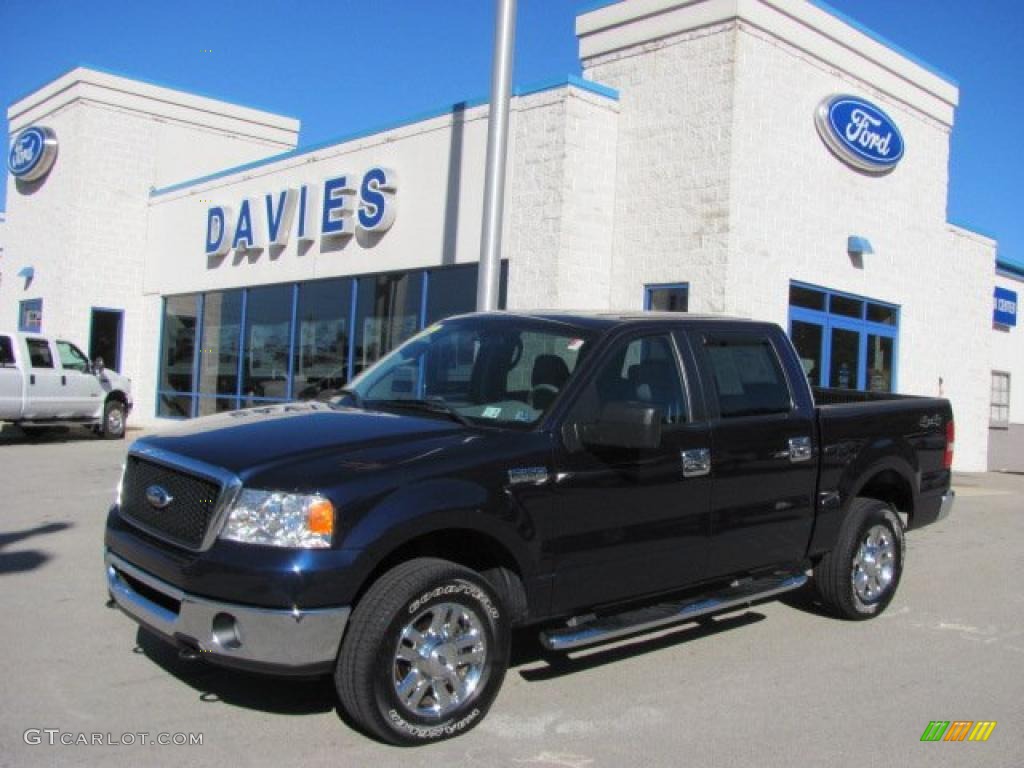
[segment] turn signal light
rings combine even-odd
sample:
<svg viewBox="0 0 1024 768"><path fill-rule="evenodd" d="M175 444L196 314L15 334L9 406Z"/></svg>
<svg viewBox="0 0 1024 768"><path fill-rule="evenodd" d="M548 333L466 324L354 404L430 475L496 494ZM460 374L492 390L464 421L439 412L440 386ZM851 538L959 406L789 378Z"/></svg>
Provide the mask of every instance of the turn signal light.
<svg viewBox="0 0 1024 768"><path fill-rule="evenodd" d="M327 536L333 535L335 517L332 503L328 499L320 498L311 503L308 508L307 515L307 527L310 532Z"/></svg>
<svg viewBox="0 0 1024 768"><path fill-rule="evenodd" d="M955 438L955 428L954 421L950 420L946 425L946 444L944 456L944 468L948 470L952 467L953 461Z"/></svg>

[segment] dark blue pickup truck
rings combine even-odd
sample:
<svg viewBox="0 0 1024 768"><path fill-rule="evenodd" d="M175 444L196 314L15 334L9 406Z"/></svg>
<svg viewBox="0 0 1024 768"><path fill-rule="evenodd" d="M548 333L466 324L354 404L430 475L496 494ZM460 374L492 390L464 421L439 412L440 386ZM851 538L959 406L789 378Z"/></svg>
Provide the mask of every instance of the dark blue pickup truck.
<svg viewBox="0 0 1024 768"><path fill-rule="evenodd" d="M180 648L183 656L273 674L333 674L341 704L354 722L376 738L399 744L430 742L466 731L481 720L496 697L508 664L511 627L535 626L546 649L569 650L731 609L801 587L812 574L821 602L839 617L865 620L882 612L894 596L904 564L904 531L929 524L950 512L953 417L948 400L811 389L795 351L780 327L765 323L674 314L495 314L464 315L429 327L366 371L330 401L274 405L200 419L133 444L106 528L105 560L110 596L130 617Z"/></svg>

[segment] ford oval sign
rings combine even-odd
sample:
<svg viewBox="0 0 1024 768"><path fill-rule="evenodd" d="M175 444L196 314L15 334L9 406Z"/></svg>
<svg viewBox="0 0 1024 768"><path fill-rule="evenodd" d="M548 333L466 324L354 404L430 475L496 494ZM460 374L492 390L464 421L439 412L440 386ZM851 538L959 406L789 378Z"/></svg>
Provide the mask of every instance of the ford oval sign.
<svg viewBox="0 0 1024 768"><path fill-rule="evenodd" d="M43 177L51 168L55 160L57 152L57 139L53 130L45 127L31 127L22 131L14 139L8 157L8 170L17 179L25 181L33 181Z"/></svg>
<svg viewBox="0 0 1024 768"><path fill-rule="evenodd" d="M904 153L904 140L895 123L883 110L867 101L848 95L837 95L824 99L816 110L815 121L819 133L830 150L846 163L859 170L875 174L890 172L900 161Z"/></svg>

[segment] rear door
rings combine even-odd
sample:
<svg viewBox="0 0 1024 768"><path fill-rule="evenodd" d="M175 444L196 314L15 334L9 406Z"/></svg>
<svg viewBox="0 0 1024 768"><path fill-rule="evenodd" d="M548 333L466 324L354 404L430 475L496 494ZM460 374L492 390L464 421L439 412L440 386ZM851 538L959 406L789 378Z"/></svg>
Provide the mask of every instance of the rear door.
<svg viewBox="0 0 1024 768"><path fill-rule="evenodd" d="M553 595L554 611L565 611L668 590L698 581L704 573L710 529L708 516L711 484L707 472L684 473L683 453L707 450L710 438L699 397L691 397L683 364L688 350L680 349L671 331L661 330L631 335L618 341L596 362L595 371L567 412L561 432L562 448L556 452L555 530L544 532L558 571ZM610 402L632 402L656 408L662 421L662 442L657 449L633 450L587 446L580 441L581 426L595 422L604 405Z"/></svg>
<svg viewBox="0 0 1024 768"><path fill-rule="evenodd" d="M98 416L103 402L104 391L99 379L92 371L88 359L73 343L57 339L56 346L62 370L61 380L64 391L64 403L62 415L67 418L78 418Z"/></svg>
<svg viewBox="0 0 1024 768"><path fill-rule="evenodd" d="M791 381L787 371L798 370L792 351L773 326L748 326L739 331L720 326L703 331L691 331L691 340L699 356L705 395L712 418L712 462L711 521L712 533L708 577L718 577L766 566L800 561L806 552L814 521L814 499L817 470L813 402L803 381Z"/></svg>
<svg viewBox="0 0 1024 768"><path fill-rule="evenodd" d="M0 420L14 420L20 418L22 413L24 380L15 358L15 346L16 338L6 335L0 335Z"/></svg>
<svg viewBox="0 0 1024 768"><path fill-rule="evenodd" d="M26 335L23 339L24 358L27 362L25 398L23 417L27 419L51 419L56 417L64 405L64 388L61 382L62 374L57 365L55 352L50 342L45 338Z"/></svg>

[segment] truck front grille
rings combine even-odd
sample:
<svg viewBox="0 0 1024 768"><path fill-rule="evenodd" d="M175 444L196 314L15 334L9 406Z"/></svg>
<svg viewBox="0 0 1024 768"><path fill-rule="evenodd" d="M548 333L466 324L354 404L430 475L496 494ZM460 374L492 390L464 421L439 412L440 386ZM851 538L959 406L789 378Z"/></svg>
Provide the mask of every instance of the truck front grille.
<svg viewBox="0 0 1024 768"><path fill-rule="evenodd" d="M122 485L120 514L127 521L158 537L180 546L195 550L200 548L213 518L222 489L220 484L215 481L129 455ZM162 508L156 508L147 497L153 488L158 488L171 500Z"/></svg>

